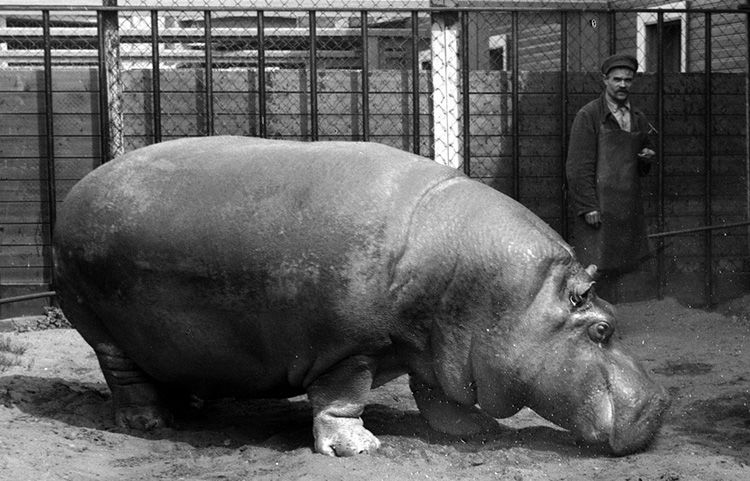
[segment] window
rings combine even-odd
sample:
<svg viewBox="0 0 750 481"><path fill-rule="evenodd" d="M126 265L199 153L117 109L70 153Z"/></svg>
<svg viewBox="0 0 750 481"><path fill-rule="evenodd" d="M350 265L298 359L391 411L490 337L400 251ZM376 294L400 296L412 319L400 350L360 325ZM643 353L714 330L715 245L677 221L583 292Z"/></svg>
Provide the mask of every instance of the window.
<svg viewBox="0 0 750 481"><path fill-rule="evenodd" d="M507 40L506 35L496 35L489 37L489 70L501 70L503 71L508 69L507 44Z"/></svg>
<svg viewBox="0 0 750 481"><path fill-rule="evenodd" d="M687 12L664 11L663 15L662 32L662 47L664 67L664 72L687 72ZM637 24L637 57L640 68L646 71L656 71L658 59L658 14L654 12L638 13ZM669 9L686 9L686 2L682 1L662 5L656 8Z"/></svg>
<svg viewBox="0 0 750 481"><path fill-rule="evenodd" d="M678 72L682 71L681 64L681 26L679 21L675 21L667 22L663 22L662 37L662 45L664 68L664 72ZM645 67L647 71L657 71L658 56L658 40L657 24L646 25L646 63Z"/></svg>

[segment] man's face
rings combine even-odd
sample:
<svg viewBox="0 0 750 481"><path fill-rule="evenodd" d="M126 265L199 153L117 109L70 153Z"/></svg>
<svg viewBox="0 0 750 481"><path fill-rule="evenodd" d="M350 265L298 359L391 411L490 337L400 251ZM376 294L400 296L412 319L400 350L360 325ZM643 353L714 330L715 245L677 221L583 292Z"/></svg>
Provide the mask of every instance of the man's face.
<svg viewBox="0 0 750 481"><path fill-rule="evenodd" d="M627 101L633 80L634 74L632 70L625 68L615 68L610 70L607 74L603 76L603 80L606 90L606 95L612 100L618 103L624 103Z"/></svg>

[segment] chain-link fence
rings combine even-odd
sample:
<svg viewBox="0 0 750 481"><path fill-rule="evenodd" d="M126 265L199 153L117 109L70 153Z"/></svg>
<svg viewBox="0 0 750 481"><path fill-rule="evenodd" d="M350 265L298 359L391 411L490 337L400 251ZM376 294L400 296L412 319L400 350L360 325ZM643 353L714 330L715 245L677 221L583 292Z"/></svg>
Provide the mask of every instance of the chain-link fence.
<svg viewBox="0 0 750 481"><path fill-rule="evenodd" d="M100 163L124 151L171 138L225 134L308 140L367 140L389 144L463 169L467 174L518 199L565 236L568 222L563 175L570 124L578 108L601 93L600 62L614 51L635 54L640 64L633 101L647 113L658 133L659 165L646 181L644 196L651 233L689 230L679 235L654 237L657 253L632 284L664 294L708 302L744 291L747 284L748 237L746 228L694 230L745 222L748 211L747 10L714 2L619 2L615 10L606 2L503 2L458 2L297 0L254 2L197 0L95 2L77 7L0 8L0 205L3 209L0 267L0 298L51 283L49 244L56 204L76 181Z"/></svg>

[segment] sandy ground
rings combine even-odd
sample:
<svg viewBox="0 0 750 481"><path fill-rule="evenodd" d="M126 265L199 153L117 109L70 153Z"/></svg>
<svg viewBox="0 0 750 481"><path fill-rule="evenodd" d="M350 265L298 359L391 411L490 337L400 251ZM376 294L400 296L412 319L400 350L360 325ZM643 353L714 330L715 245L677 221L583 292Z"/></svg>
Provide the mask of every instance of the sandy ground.
<svg viewBox="0 0 750 481"><path fill-rule="evenodd" d="M92 351L73 329L57 329L0 334L0 339L26 348L12 366L0 372L0 480L238 480L242 479L281 480L420 480L424 479L521 480L750 480L750 296L711 312L687 308L670 299L621 305L617 335L673 395L673 403L659 437L645 453L613 458L577 447L569 435L526 410L502 422L504 428L493 435L464 439L442 435L430 430L420 418L403 377L375 390L363 420L384 444L376 454L337 459L313 453L309 406L304 398L276 401L247 401L225 400L208 403L200 411L180 413L175 427L147 434L116 428L112 421L110 396Z"/></svg>

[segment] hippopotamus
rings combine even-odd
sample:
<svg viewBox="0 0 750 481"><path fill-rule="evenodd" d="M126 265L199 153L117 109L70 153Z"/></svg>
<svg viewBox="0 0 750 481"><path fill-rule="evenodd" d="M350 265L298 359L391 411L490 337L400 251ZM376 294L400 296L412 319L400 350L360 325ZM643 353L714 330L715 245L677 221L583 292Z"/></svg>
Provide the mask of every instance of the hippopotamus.
<svg viewBox="0 0 750 481"><path fill-rule="evenodd" d="M173 140L136 149L92 171L73 187L59 210L54 240L57 293L64 313L94 351L111 392L116 424L129 428L150 429L170 424L170 393L185 393L204 399L223 397L284 398L306 394L312 407L314 450L322 454L343 456L375 451L381 443L364 425L361 416L371 389L406 373L419 411L432 428L460 436L494 429L499 421L527 406L584 441L618 455L644 449L657 432L669 398L614 336L616 322L614 308L595 294L595 266L582 267L570 246L549 226L516 201L454 169L392 147L368 142L303 142L222 136Z"/></svg>

